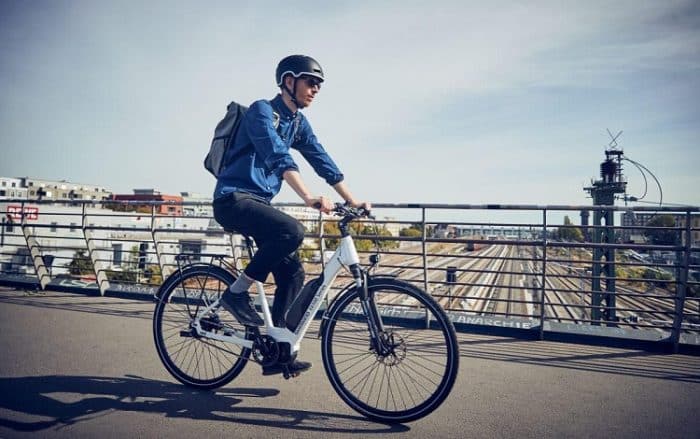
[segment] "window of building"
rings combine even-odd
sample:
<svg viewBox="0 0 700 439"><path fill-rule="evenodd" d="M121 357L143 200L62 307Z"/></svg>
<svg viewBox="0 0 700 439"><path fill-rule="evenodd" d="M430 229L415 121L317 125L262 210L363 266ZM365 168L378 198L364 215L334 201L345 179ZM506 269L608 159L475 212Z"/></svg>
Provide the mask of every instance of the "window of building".
<svg viewBox="0 0 700 439"><path fill-rule="evenodd" d="M120 244L112 244L113 255L112 259L113 263L113 265L118 266L120 266L122 262L122 254L123 244L119 243Z"/></svg>
<svg viewBox="0 0 700 439"><path fill-rule="evenodd" d="M2 181L2 186L5 187L7 183L4 181Z"/></svg>
<svg viewBox="0 0 700 439"><path fill-rule="evenodd" d="M57 231L57 222L51 222L51 224L50 231L56 233Z"/></svg>
<svg viewBox="0 0 700 439"><path fill-rule="evenodd" d="M75 223L71 223L70 226L70 232L74 232L77 228L77 224Z"/></svg>
<svg viewBox="0 0 700 439"><path fill-rule="evenodd" d="M202 241L180 241L180 247L182 253L194 255L191 260L199 260L199 255L202 251Z"/></svg>

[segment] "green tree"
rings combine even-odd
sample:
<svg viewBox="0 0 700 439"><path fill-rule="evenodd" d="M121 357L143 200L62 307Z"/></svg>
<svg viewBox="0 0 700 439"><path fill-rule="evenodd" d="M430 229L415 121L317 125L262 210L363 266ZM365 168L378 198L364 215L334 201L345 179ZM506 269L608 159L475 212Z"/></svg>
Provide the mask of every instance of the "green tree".
<svg viewBox="0 0 700 439"><path fill-rule="evenodd" d="M83 275L94 274L94 270L93 265L89 257L85 254L85 250L80 249L75 251L73 258L69 263L65 265L69 270L70 275Z"/></svg>
<svg viewBox="0 0 700 439"><path fill-rule="evenodd" d="M323 232L324 236L330 235L334 235L338 236L340 235L340 231L336 222L323 222ZM338 247L339 243L339 238L324 238L325 248L332 251Z"/></svg>
<svg viewBox="0 0 700 439"><path fill-rule="evenodd" d="M580 242L584 240L583 234L580 228L576 227L559 227L557 233L558 238L564 241L576 241ZM573 224L571 220L568 215L564 217L564 226L572 226Z"/></svg>
<svg viewBox="0 0 700 439"><path fill-rule="evenodd" d="M364 239L356 241L356 243L358 250L367 251L375 249L377 247L381 250L396 248L399 246L399 242L394 240L371 240ZM374 236L381 236L383 237L392 236L388 229L385 227L378 227L374 225L365 225L361 231L361 235Z"/></svg>
<svg viewBox="0 0 700 439"><path fill-rule="evenodd" d="M138 245L135 245L130 248L127 259L123 265L123 270L119 271L111 270L107 272L107 276L108 280L118 282L124 282L135 283L138 277L137 275L139 255L139 249Z"/></svg>
<svg viewBox="0 0 700 439"><path fill-rule="evenodd" d="M373 225L367 225L359 222L350 224L350 231L353 236L363 235L368 236L372 236L376 235L383 236L392 236L386 227L376 227ZM374 240L370 239L354 239L355 245L358 251L369 251L378 246L379 249L398 248L399 242L392 240L377 240L378 244L375 244ZM340 231L336 222L326 222L324 225L324 235L340 235ZM333 251L339 246L340 238L324 238L326 249Z"/></svg>
<svg viewBox="0 0 700 439"><path fill-rule="evenodd" d="M399 231L399 235L403 237L408 237L415 238L422 237L422 232L420 228L416 228L412 226L408 228L404 228Z"/></svg>
<svg viewBox="0 0 700 439"><path fill-rule="evenodd" d="M144 276L146 279L146 283L153 285L158 285L162 284L163 279L161 269L158 264L148 264L144 272Z"/></svg>
<svg viewBox="0 0 700 439"><path fill-rule="evenodd" d="M672 215L664 214L653 217L646 225L648 227L660 227L664 229L648 229L644 231L644 234L651 243L655 245L675 245L678 231L672 229L676 226L674 217Z"/></svg>

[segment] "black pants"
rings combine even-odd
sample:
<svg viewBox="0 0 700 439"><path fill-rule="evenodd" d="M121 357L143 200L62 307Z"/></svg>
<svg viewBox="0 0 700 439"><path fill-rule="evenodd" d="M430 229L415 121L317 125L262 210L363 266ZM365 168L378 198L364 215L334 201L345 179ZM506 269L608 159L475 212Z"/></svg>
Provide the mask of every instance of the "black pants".
<svg viewBox="0 0 700 439"><path fill-rule="evenodd" d="M299 221L269 205L265 200L243 193L233 193L214 201L214 217L226 230L234 230L239 233L253 237L258 248L253 258L243 272L248 276L263 283L269 274L273 274L277 286L271 313L274 326L284 326L284 316L303 284L305 275L303 267L296 253L304 238L304 227Z"/></svg>

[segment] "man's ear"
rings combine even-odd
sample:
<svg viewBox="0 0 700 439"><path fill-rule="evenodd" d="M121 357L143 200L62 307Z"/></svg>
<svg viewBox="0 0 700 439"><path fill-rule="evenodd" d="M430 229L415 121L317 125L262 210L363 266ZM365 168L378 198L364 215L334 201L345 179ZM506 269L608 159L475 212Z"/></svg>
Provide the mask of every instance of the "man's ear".
<svg viewBox="0 0 700 439"><path fill-rule="evenodd" d="M287 87L289 90L293 90L293 87L295 79L293 76L294 75L286 75L284 79L283 78L284 83Z"/></svg>

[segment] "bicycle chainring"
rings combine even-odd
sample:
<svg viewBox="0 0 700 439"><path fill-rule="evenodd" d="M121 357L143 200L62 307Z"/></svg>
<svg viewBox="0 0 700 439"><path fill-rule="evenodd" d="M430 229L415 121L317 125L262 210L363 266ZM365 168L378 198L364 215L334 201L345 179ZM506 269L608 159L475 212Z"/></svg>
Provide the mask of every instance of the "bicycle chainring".
<svg viewBox="0 0 700 439"><path fill-rule="evenodd" d="M280 348L278 343L272 337L265 335L259 335L254 338L252 351L252 355L255 361L259 363L263 366L269 366L277 363L280 357Z"/></svg>

